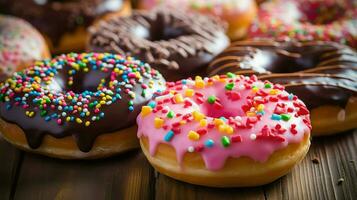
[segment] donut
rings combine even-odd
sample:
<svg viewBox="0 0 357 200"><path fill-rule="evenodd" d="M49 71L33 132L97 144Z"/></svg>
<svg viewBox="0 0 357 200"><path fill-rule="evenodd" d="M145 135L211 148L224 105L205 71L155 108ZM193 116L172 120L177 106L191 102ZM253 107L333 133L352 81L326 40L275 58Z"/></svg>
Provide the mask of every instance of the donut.
<svg viewBox="0 0 357 200"><path fill-rule="evenodd" d="M225 34L224 23L215 18L193 13L187 13L180 11L176 11L169 9L155 9L150 11L134 12L131 16L123 17L122 16L114 17L108 20L103 20L90 28L90 36L88 44L88 51L117 53L122 54L126 53L148 63L154 68L158 69L167 80L176 80L202 73L208 65L209 62L229 44L229 40Z"/></svg>
<svg viewBox="0 0 357 200"><path fill-rule="evenodd" d="M219 74L224 74L228 72L249 75L256 74L259 78L268 80L275 83L279 83L285 86L287 91L291 92L299 96L306 104L311 111L311 117L314 136L338 133L347 130L357 128L357 53L349 47L332 42L318 41L305 42L289 41L280 41L268 39L257 39L255 40L248 40L234 43L221 54L217 56L211 64L208 70L210 75Z"/></svg>
<svg viewBox="0 0 357 200"><path fill-rule="evenodd" d="M296 40L305 41L312 41L316 40L325 41L332 41L348 45L354 48L357 48L357 3L353 0L276 0L263 3L258 13L258 19L251 27L248 34L249 38L272 38L282 40L288 40L292 38Z"/></svg>
<svg viewBox="0 0 357 200"><path fill-rule="evenodd" d="M5 82L0 84L0 131L6 140L20 149L62 159L91 159L105 157L139 147L136 135L136 118L142 106L147 104L156 92L165 89L165 83L160 73L153 69L147 64L130 57L106 53L72 53L61 55L50 60L39 61L32 67L21 72L17 72Z"/></svg>
<svg viewBox="0 0 357 200"><path fill-rule="evenodd" d="M21 19L12 16L0 15L0 81L4 81L8 77L16 71L20 70L32 64L36 60L49 58L50 56L49 50L46 44L44 39L38 31L27 22Z"/></svg>
<svg viewBox="0 0 357 200"><path fill-rule="evenodd" d="M111 14L117 14L126 15L131 12L130 2L126 0L46 0L13 0L9 1L4 1L0 2L0 7L3 7L5 13L17 16L25 19L37 28L45 37L51 49L52 53L56 54L63 53L67 53L75 51L81 51L85 49L87 31L86 29L98 18L106 18L111 16Z"/></svg>
<svg viewBox="0 0 357 200"><path fill-rule="evenodd" d="M250 77L238 76L231 73L224 75L207 78L196 77L195 80L185 79L181 81L167 83L167 89L147 105L142 107L142 110L137 119L138 129L138 135L141 147L146 157L156 170L175 179L194 184L217 187L237 187L256 186L269 183L284 175L306 155L310 145L310 132L311 128L309 116L309 112L303 102L294 95L285 91L283 86L266 81L259 81L255 75Z"/></svg>
<svg viewBox="0 0 357 200"><path fill-rule="evenodd" d="M240 39L247 33L247 29L253 21L256 16L257 12L257 8L255 0L185 0L181 1L173 0L142 0L138 2L138 7L142 9L151 9L157 6L167 6L175 8L180 7L180 8L184 7L189 10L197 11L202 13L216 16L225 21L229 24L228 31L228 35L231 40L235 40Z"/></svg>

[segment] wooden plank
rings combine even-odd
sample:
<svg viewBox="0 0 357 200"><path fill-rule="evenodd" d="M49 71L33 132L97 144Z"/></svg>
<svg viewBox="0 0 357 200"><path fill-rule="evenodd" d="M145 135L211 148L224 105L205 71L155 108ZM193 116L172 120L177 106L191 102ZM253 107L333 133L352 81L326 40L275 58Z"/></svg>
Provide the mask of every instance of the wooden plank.
<svg viewBox="0 0 357 200"><path fill-rule="evenodd" d="M150 167L142 153L138 151L134 151L121 155L112 158L100 160L86 161L68 161L53 159L27 153L25 154L23 164L20 173L17 189L15 195L15 199L25 199L29 200L34 199L106 199L147 199L151 197L150 183L154 177L152 168Z"/></svg>
<svg viewBox="0 0 357 200"><path fill-rule="evenodd" d="M263 187L248 188L228 188L224 189L218 188L212 188L193 185L174 180L162 174L158 174L156 184L155 196L157 200L168 199L175 200L175 199L179 200L183 199L187 200L196 199L202 199L206 200L213 199L221 199L219 200L228 199L261 200L265 199Z"/></svg>
<svg viewBox="0 0 357 200"><path fill-rule="evenodd" d="M15 187L17 174L18 169L21 158L21 152L3 140L1 136L0 137L0 199L10 199L12 192L13 187Z"/></svg>
<svg viewBox="0 0 357 200"><path fill-rule="evenodd" d="M357 197L357 129L356 131L334 136L314 138L313 141L312 146L306 158L291 173L279 180L265 187L265 191L267 199L353 199ZM338 183L340 178L342 178L344 182Z"/></svg>

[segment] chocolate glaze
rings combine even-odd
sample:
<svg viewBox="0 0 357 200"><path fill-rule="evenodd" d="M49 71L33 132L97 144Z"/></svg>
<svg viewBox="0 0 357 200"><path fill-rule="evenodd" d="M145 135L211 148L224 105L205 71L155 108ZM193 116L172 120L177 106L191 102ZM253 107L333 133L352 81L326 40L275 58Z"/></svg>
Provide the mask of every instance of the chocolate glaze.
<svg viewBox="0 0 357 200"><path fill-rule="evenodd" d="M70 33L76 30L76 28L80 26L87 27L92 24L96 17L100 16L109 12L119 11L122 6L124 0L0 0L0 7L2 7L4 13L14 15L25 19L32 24L43 33L47 35L56 46L60 40L61 37L66 33Z"/></svg>
<svg viewBox="0 0 357 200"><path fill-rule="evenodd" d="M223 74L229 72L248 75L253 74L257 75L259 78L268 80L274 83L279 83L285 86L287 91L294 93L305 102L310 109L323 105L338 105L344 108L347 103L349 98L357 94L357 53L349 47L330 42L322 42L318 41L310 42L304 42L288 41L282 42L266 39L259 39L235 42L223 52L215 58L208 68L208 75Z"/></svg>
<svg viewBox="0 0 357 200"><path fill-rule="evenodd" d="M115 102L108 106L103 106L100 111L106 114L104 118L94 122L89 127L73 122L68 122L58 125L55 120L45 121L38 112L34 117L30 118L24 114L26 110L21 106L14 105L14 98L9 102L0 101L0 115L3 120L18 125L25 133L28 143L31 148L38 148L41 144L44 135L50 135L56 138L62 138L72 135L75 139L78 146L81 151L86 152L90 151L97 136L107 133L111 133L131 126L135 124L136 118L140 111L142 106L148 102L156 91L164 89L164 80L159 73L151 78L143 76L143 83L136 82L132 90L136 95L133 103L134 111L128 111L128 105L130 97L127 93L123 92L126 88L120 85L122 99ZM86 90L95 92L102 78L108 80L112 70L105 73L97 70L92 70L87 73L77 73L74 77L74 87L67 87L68 75L69 66L66 66L60 70L51 81L49 88L53 93L58 93L72 91L79 93ZM146 89L146 93L145 97L141 95L142 91L141 83L148 84L150 81L154 81L153 87ZM33 98L28 101L30 104L30 110L37 106L32 102ZM48 109L48 113L61 113L61 111ZM24 92L15 94L18 97L24 97ZM91 102L96 100L100 101L99 97L92 97ZM5 109L8 104L12 105L12 109ZM117 80L120 82L124 80L120 76Z"/></svg>
<svg viewBox="0 0 357 200"><path fill-rule="evenodd" d="M198 74L206 67L213 57L219 53L228 46L229 41L225 33L225 25L218 19L197 14L192 13L188 14L180 11L158 9L150 11L134 12L132 16L128 17L121 17L113 18L107 21L102 21L97 25L90 28L90 38L88 46L89 50L99 52L127 53L147 62L153 67L158 69L168 80L177 80L181 78Z"/></svg>

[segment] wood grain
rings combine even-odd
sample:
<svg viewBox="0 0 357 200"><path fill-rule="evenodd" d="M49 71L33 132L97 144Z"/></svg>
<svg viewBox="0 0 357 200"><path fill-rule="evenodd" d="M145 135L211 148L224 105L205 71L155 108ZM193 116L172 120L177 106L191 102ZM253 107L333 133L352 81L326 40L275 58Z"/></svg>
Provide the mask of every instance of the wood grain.
<svg viewBox="0 0 357 200"><path fill-rule="evenodd" d="M328 137L314 138L308 156L286 176L266 186L251 188L234 188L222 189L202 187L184 183L154 172L140 151L134 151L108 159L92 161L66 161L48 158L28 153L24 154L18 174L18 180L16 185L16 167L21 159L20 153L9 145L0 140L0 170L1 176L0 199L8 199L14 191L14 199L118 199L183 199L187 200L194 199L259 199L263 200L288 199L356 199L357 195L357 129L356 131ZM317 164L311 161L316 160Z"/></svg>
<svg viewBox="0 0 357 200"><path fill-rule="evenodd" d="M153 171L146 161L143 155L137 151L132 152L109 159L92 161L66 161L42 157L26 153L24 157L24 161L19 176L18 186L15 195L15 199L25 199L29 200L34 199L103 199L149 199L151 194L150 187L150 182L152 177Z"/></svg>
<svg viewBox="0 0 357 200"><path fill-rule="evenodd" d="M5 141L4 141L2 137L0 135L0 199L10 199L12 195L12 190L16 185L16 175L21 159L21 152L13 147Z"/></svg>

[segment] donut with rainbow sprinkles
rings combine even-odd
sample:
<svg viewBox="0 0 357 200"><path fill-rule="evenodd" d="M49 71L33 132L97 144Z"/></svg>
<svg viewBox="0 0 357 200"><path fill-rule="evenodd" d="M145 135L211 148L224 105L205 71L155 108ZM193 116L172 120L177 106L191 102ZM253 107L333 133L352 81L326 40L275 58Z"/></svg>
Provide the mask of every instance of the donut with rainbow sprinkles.
<svg viewBox="0 0 357 200"><path fill-rule="evenodd" d="M166 83L167 89L143 107L137 119L138 129L138 135L142 149L147 158L156 170L166 175L182 181L194 184L217 187L235 187L256 186L269 183L288 173L291 168L304 158L310 146L310 135L311 127L309 113L304 103L296 96L285 91L283 86L266 81L258 80L256 76L248 77L229 73L208 78L197 77L193 80L189 79Z"/></svg>

